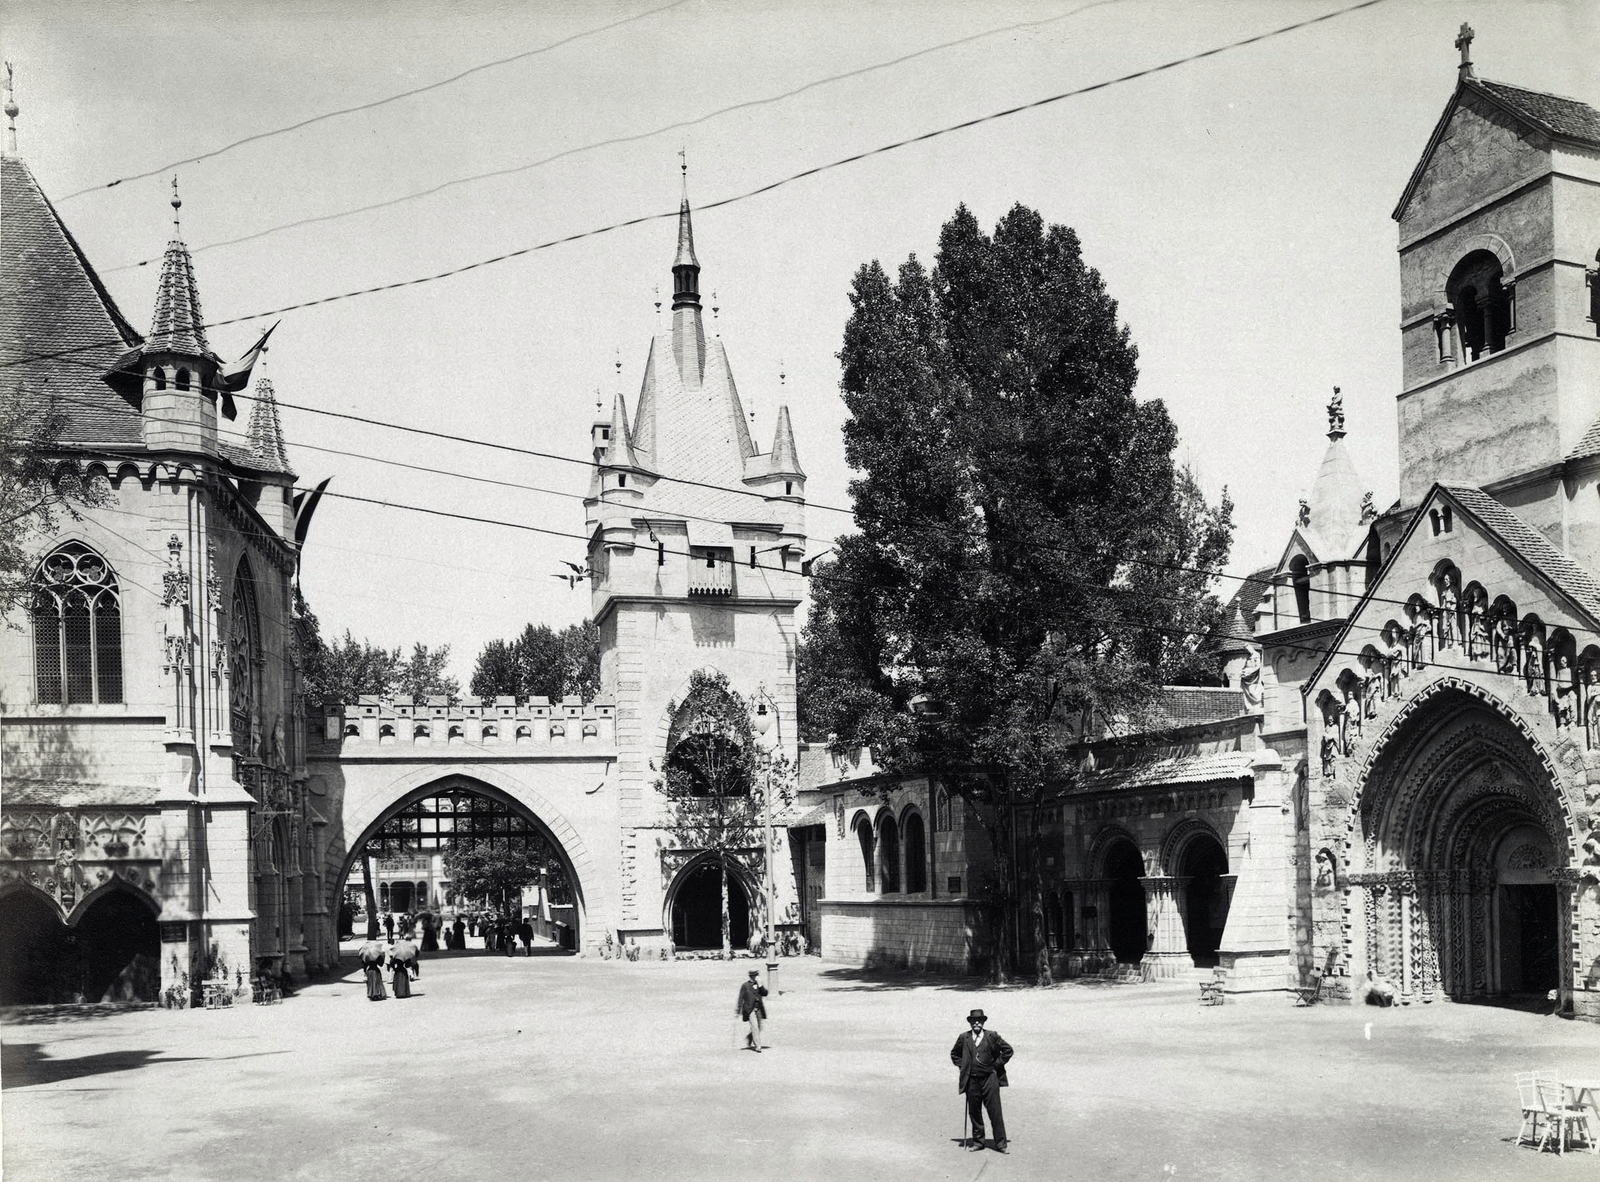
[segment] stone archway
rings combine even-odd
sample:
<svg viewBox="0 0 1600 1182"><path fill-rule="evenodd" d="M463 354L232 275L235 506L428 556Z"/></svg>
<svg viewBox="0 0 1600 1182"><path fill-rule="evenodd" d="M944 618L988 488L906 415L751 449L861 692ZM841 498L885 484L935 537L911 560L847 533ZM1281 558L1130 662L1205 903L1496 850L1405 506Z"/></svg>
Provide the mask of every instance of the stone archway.
<svg viewBox="0 0 1600 1182"><path fill-rule="evenodd" d="M1390 982L1404 1001L1508 999L1555 990L1570 1000L1573 983L1570 825L1552 763L1535 737L1511 709L1480 690L1442 684L1392 726L1374 750L1355 805L1351 884L1358 891L1345 947L1351 962Z"/></svg>
<svg viewBox="0 0 1600 1182"><path fill-rule="evenodd" d="M1231 882L1226 852L1220 840L1209 830L1198 829L1184 840L1174 860L1173 870L1181 886L1182 918L1187 950L1196 968L1215 968L1219 962L1218 951L1221 946L1231 899Z"/></svg>
<svg viewBox="0 0 1600 1182"><path fill-rule="evenodd" d="M114 1001L156 1001L160 991L160 949L155 904L147 895L114 879L81 899L69 917L64 917L56 901L30 885L15 884L0 893L0 1005Z"/></svg>
<svg viewBox="0 0 1600 1182"><path fill-rule="evenodd" d="M1139 964L1150 946L1146 896L1142 880L1145 868L1143 858L1137 846L1129 839L1118 839L1107 846L1103 858L1103 877L1107 882L1108 919L1107 934L1109 946L1118 963Z"/></svg>
<svg viewBox="0 0 1600 1182"><path fill-rule="evenodd" d="M675 948L689 950L709 950L722 948L721 924L722 906L721 869L715 854L705 854L685 864L674 879L666 898L666 924ZM748 946L751 931L753 894L737 861L730 857L726 861L730 949L738 950Z"/></svg>

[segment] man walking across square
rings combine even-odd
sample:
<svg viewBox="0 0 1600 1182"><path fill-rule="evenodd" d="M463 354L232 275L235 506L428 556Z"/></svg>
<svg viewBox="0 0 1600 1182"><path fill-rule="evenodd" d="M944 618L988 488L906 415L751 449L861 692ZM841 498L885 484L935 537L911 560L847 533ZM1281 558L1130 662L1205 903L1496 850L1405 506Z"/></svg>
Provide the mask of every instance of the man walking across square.
<svg viewBox="0 0 1600 1182"><path fill-rule="evenodd" d="M745 1045L760 1053L762 1046L762 1027L766 1014L763 998L768 994L768 990L758 982L759 970L753 969L748 972L748 980L741 986L736 1004L736 1014L746 1025Z"/></svg>
<svg viewBox="0 0 1600 1182"><path fill-rule="evenodd" d="M958 1091L965 1095L971 1124L971 1137L965 1145L972 1150L985 1149L984 1112L987 1108L994 1134L994 1149L1007 1153L1008 1145L998 1089L1007 1086L1006 1064L1013 1055L1013 1049L998 1033L984 1029L987 1019L982 1009L974 1009L968 1015L969 1031L959 1036L951 1052L951 1062L959 1068Z"/></svg>

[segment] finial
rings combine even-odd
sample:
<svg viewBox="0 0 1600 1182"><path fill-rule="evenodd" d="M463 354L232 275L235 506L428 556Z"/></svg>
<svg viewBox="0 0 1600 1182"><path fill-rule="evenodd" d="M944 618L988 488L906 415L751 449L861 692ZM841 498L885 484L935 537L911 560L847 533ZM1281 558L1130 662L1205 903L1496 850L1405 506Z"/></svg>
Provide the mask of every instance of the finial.
<svg viewBox="0 0 1600 1182"><path fill-rule="evenodd" d="M7 152L12 155L16 155L18 151L15 119L20 110L14 98L14 71L11 61L4 62L6 73L6 97L3 109L8 121L7 134Z"/></svg>
<svg viewBox="0 0 1600 1182"><path fill-rule="evenodd" d="M173 217L175 237L179 229L179 214L182 204L178 188L178 178L175 173L172 178L172 196L169 202L174 211Z"/></svg>
<svg viewBox="0 0 1600 1182"><path fill-rule="evenodd" d="M779 371L780 392L785 385L786 379L785 366L782 358L780 356L779 363Z"/></svg>
<svg viewBox="0 0 1600 1182"><path fill-rule="evenodd" d="M660 297L660 287L657 283L653 288L656 298L654 304L656 313L658 320L662 305Z"/></svg>
<svg viewBox="0 0 1600 1182"><path fill-rule="evenodd" d="M603 400L600 387L598 385L595 390L596 398L596 412L597 418L603 411Z"/></svg>
<svg viewBox="0 0 1600 1182"><path fill-rule="evenodd" d="M683 197L686 199L687 194L686 181L687 173L686 148L681 145L678 154L680 158L680 167Z"/></svg>
<svg viewBox="0 0 1600 1182"><path fill-rule="evenodd" d="M1463 22L1460 27L1460 31L1455 43L1461 55L1461 60L1458 68L1461 78L1475 78L1471 56L1471 44L1475 35L1474 31L1468 22Z"/></svg>
<svg viewBox="0 0 1600 1182"><path fill-rule="evenodd" d="M712 296L713 303L712 307L714 326L714 335L720 337L720 330L718 324L718 319L719 307L717 301L717 293L713 289Z"/></svg>
<svg viewBox="0 0 1600 1182"><path fill-rule="evenodd" d="M1343 407L1343 399L1340 387L1334 385L1332 398L1327 406L1327 410L1329 421L1329 438L1336 439L1342 437L1345 433L1345 419Z"/></svg>

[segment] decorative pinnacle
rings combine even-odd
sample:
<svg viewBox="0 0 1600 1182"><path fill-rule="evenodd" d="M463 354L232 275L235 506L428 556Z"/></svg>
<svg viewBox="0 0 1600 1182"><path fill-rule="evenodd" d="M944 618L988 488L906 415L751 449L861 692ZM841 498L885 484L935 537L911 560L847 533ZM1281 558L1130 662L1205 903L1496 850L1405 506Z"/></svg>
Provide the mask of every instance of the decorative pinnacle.
<svg viewBox="0 0 1600 1182"><path fill-rule="evenodd" d="M1474 31L1468 22L1463 22L1460 28L1459 34L1454 44L1460 52L1461 58L1458 69L1463 78L1475 78L1471 56L1471 44L1475 36Z"/></svg>
<svg viewBox="0 0 1600 1182"><path fill-rule="evenodd" d="M169 203L173 209L174 235L178 236L180 225L179 214L182 204L178 188L178 178L175 173L172 178L172 196Z"/></svg>
<svg viewBox="0 0 1600 1182"><path fill-rule="evenodd" d="M656 284L653 289L656 297L654 304L656 313L658 318L661 310L662 304L660 297L660 285Z"/></svg>
<svg viewBox="0 0 1600 1182"><path fill-rule="evenodd" d="M1329 421L1329 438L1341 438L1345 433L1345 419L1343 407L1343 399L1340 387L1334 385L1332 398L1327 406L1327 410Z"/></svg>
<svg viewBox="0 0 1600 1182"><path fill-rule="evenodd" d="M20 111L14 97L14 70L11 62L7 61L4 64L6 72L6 97L3 109L8 121L7 134L7 152L12 155L16 155L18 151L15 120Z"/></svg>

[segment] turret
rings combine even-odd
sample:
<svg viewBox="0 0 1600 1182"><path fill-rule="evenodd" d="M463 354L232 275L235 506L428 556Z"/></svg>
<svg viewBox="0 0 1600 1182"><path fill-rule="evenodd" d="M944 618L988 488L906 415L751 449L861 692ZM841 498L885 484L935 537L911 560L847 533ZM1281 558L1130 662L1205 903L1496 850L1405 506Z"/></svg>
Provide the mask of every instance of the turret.
<svg viewBox="0 0 1600 1182"><path fill-rule="evenodd" d="M172 199L174 230L163 259L151 330L139 354L139 368L142 379L143 430L146 446L152 450L178 450L215 455L217 451L217 375L220 363L208 346L191 257L182 239L178 216L181 203L174 178Z"/></svg>
<svg viewBox="0 0 1600 1182"><path fill-rule="evenodd" d="M687 195L685 178L685 190L681 199L679 218L678 249L672 269L674 284L672 333L673 351L682 383L685 388L697 388L703 383L706 349L698 285L700 268L695 254L690 206Z"/></svg>

